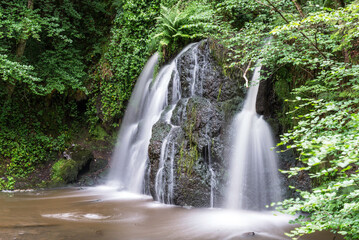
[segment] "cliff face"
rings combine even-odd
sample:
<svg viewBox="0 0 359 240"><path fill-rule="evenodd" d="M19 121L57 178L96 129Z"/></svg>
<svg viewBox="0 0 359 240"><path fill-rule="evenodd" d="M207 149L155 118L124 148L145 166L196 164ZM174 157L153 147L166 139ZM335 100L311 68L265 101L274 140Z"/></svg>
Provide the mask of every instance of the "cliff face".
<svg viewBox="0 0 359 240"><path fill-rule="evenodd" d="M179 205L188 205L198 207L218 206L222 201L226 177L227 165L225 157L226 140L228 133L228 126L234 114L240 106L244 96L244 89L240 88L244 84L224 76L221 68L212 55L210 45L206 40L191 47L176 60L177 73L173 75L169 85L168 101L173 102L174 96L181 95L178 101L168 107L152 130L152 136L149 147L150 164L148 177L150 194L158 201Z"/></svg>

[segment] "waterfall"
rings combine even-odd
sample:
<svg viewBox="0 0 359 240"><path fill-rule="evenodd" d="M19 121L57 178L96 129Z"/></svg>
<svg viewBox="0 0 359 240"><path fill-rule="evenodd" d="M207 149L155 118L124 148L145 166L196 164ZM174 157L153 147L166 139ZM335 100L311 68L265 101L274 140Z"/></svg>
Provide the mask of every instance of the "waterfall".
<svg viewBox="0 0 359 240"><path fill-rule="evenodd" d="M156 78L153 79L154 70L158 60L158 53L151 57L145 66L143 71L138 79L130 100L119 132L116 146L112 158L112 164L108 179L108 184L137 193L143 193L146 186L144 186L146 169L148 166L148 148L153 126L160 118L165 108L169 105L174 105L181 97L181 93L177 63L177 59L188 50L198 45L198 43L187 45L170 64L163 67L159 72ZM170 104L168 98L168 85L172 79L172 98ZM168 111L166 118L169 122L172 113ZM163 146L164 151L168 151L172 147L167 146ZM172 171L172 185L173 183L173 169ZM158 180L162 179L159 175ZM164 165L161 171L164 171ZM161 194L161 190L157 191ZM162 187L160 183L157 184Z"/></svg>
<svg viewBox="0 0 359 240"><path fill-rule="evenodd" d="M275 151L270 149L275 146L269 124L260 116L256 112L256 101L259 85L260 71L261 67L256 67L251 81L251 85L244 103L243 110L235 116L231 127L233 135L231 139L232 146L230 151L229 180L226 197L226 207L234 209L263 210L267 204L281 200L280 180L278 175L277 158Z"/></svg>
<svg viewBox="0 0 359 240"><path fill-rule="evenodd" d="M182 54L181 53L172 61L173 69L173 75L171 80L172 86L172 96L170 108L163 118L163 121L168 124L171 128L166 138L162 141L160 160L155 182L155 199L163 203L172 204L175 181L174 170L175 166L174 161L175 156L174 141L176 130L180 129L180 127L172 124L171 121L173 111L179 101L183 98L182 93L179 70L178 61ZM200 43L194 43L185 48L182 53L186 52L187 50L191 53L190 56L194 63L193 71L191 73L189 77L189 81L190 90L184 101L185 106L187 105L188 99L196 94L196 85L198 81L198 73L199 69L198 60L198 47ZM199 94L201 94L201 90L199 90Z"/></svg>
<svg viewBox="0 0 359 240"><path fill-rule="evenodd" d="M211 143L212 142L208 141L208 166L210 174L210 207L213 208L214 206L214 190L216 186L216 175L213 169L213 164L211 154Z"/></svg>
<svg viewBox="0 0 359 240"><path fill-rule="evenodd" d="M112 159L112 164L108 179L108 184L136 193L151 193L155 200L168 204L178 203L179 196L183 198L181 187L191 183L191 191L195 193L193 199L199 200L196 187L200 186L198 193L202 190L208 206L213 207L218 200L218 190L223 182L221 171L222 148L220 144L222 114L220 110L224 105L217 102L226 78L221 78L222 83L215 82L220 75L213 74L214 66L203 53L200 43L193 43L184 48L169 64L161 68L154 80L154 70L158 60L157 54L151 57L137 81L123 120ZM242 111L235 117L231 127L233 136L231 141L229 181L226 197L226 204L228 208L235 208L261 210L268 204L281 199L280 192L276 154L271 149L274 145L269 125L257 114L255 110L260 68L256 68L252 80L252 86L249 90ZM183 148L188 152L189 146L184 145L186 133L184 124L192 124L189 114L196 103L202 112L196 118L196 142L199 153L195 178L184 181L185 173L179 172L178 162ZM228 87L222 98L227 100L232 93ZM204 206L200 199L196 204ZM211 101L205 98L211 96ZM148 155L149 147L152 152ZM152 132L154 126L157 131Z"/></svg>

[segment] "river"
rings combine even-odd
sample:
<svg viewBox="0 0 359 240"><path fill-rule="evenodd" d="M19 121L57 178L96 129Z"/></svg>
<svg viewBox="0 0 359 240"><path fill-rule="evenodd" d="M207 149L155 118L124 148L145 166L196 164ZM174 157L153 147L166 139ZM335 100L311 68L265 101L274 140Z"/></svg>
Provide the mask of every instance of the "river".
<svg viewBox="0 0 359 240"><path fill-rule="evenodd" d="M0 192L0 240L119 240L213 240L217 239L224 240L245 239L260 240L264 239L279 240L289 239L282 234L293 227L288 224L290 217L282 215L274 215L268 212L264 213L244 211L217 209L204 209L180 207L163 204L153 201L151 197L124 192L120 192L105 186L92 188L71 188L36 191L12 192ZM311 240L329 240L334 238L324 233L300 239Z"/></svg>

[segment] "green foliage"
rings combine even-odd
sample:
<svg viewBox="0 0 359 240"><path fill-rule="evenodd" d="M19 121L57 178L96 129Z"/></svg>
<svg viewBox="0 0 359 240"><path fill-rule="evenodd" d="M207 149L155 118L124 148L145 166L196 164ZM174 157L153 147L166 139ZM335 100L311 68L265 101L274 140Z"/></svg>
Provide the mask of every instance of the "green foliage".
<svg viewBox="0 0 359 240"><path fill-rule="evenodd" d="M185 172L189 177L192 173L195 162L199 159L198 147L194 140L193 132L196 124L197 118L197 112L195 107L191 107L193 108L188 113L187 119L187 123L184 130L188 138L188 142L186 145L185 141L182 142L180 150L180 157L178 160L178 173ZM186 151L186 147L188 143L188 145L189 151Z"/></svg>
<svg viewBox="0 0 359 240"><path fill-rule="evenodd" d="M99 140L105 141L108 140L109 135L107 133L99 124L98 126L96 126L92 132L92 134L94 137L94 139Z"/></svg>
<svg viewBox="0 0 359 240"><path fill-rule="evenodd" d="M97 1L96 8L92 8L95 4L90 1L83 1L81 5L72 2L67 0L63 4L59 4L54 1L36 1L35 9L29 9L24 1L18 0L16 1L3 1L0 5L0 41L2 48L0 49L2 68L0 74L2 81L7 81L13 85L24 82L33 93L43 95L50 94L54 89L62 93L69 88L85 91L84 85L84 81L86 74L86 69L85 62L83 58L87 54L94 54L94 52L87 52L89 49L83 49L83 44L88 34L100 35L101 33L95 28L94 20L87 16L93 17L105 7L101 2ZM24 41L25 49L24 55L19 56L17 51L21 41ZM81 28L86 30L81 32L77 29Z"/></svg>
<svg viewBox="0 0 359 240"><path fill-rule="evenodd" d="M358 122L359 103L358 98L359 79L357 31L359 4L354 2L341 9L337 1L300 1L305 17L301 16L292 1L246 1L223 0L217 2L216 11L223 21L228 21L230 25L221 25L222 42L229 50L227 57L227 67L238 67L245 73L247 68L253 68L259 60L261 65L265 65L269 72L276 80L275 89L281 99L288 99L283 110L289 113L285 116L281 113L281 122L293 129L282 135L282 143L296 150L304 166L299 168L294 168L283 172L292 177L302 171L308 172L313 181L313 191L300 191L301 198L284 200L279 209L285 213L306 215L297 218L294 222L301 225L289 234L293 238L317 231L328 230L342 235L347 239L358 239L359 217L358 211L359 207L358 197L359 185L358 171L359 167L358 152L359 147ZM270 44L264 44L265 38L273 36Z"/></svg>
<svg viewBox="0 0 359 240"><path fill-rule="evenodd" d="M81 115L84 111L84 102L87 92L86 85L90 65L97 61L101 53L101 45L105 38L108 27L109 16L107 12L108 2L100 0L93 1L87 0L81 1L63 0L65 1L45 0L28 1L22 0L7 0L0 3L0 126L0 174L5 178L1 180L0 189L8 189L13 188L16 180L25 179L38 165L47 161L52 153L57 153L63 150L70 137L69 130L76 129L78 123L83 121Z"/></svg>
<svg viewBox="0 0 359 240"><path fill-rule="evenodd" d="M293 168L287 172L290 176L298 174L301 171L308 171L310 176L314 181L315 187L312 192L301 191L302 199L290 199L284 201L281 210L287 213L293 214L297 212L303 212L310 213L310 219L306 218L299 218L294 222L299 223L303 226L291 232L290 237L298 236L316 231L329 230L340 234L345 235L346 239L357 239L359 236L358 214L359 206L358 196L359 192L359 173L358 169L359 163L359 135L358 131L359 123L359 100L356 98L348 100L328 101L322 99L317 100L311 99L305 99L304 103L300 104L298 108L310 106L311 111L307 114L298 116L299 120L298 125L290 132L283 135L282 142L286 144L300 152L300 160L306 164L303 168Z"/></svg>
<svg viewBox="0 0 359 240"><path fill-rule="evenodd" d="M1 53L4 50L0 47L0 78L4 81L9 83L13 85L16 83L14 82L19 82L27 84L31 91L38 93L38 88L37 83L41 81L42 80L35 75L37 74L33 72L34 68L33 66L29 65L25 65L15 61L11 61L7 55Z"/></svg>
<svg viewBox="0 0 359 240"><path fill-rule="evenodd" d="M6 179L6 181L4 178L0 178L0 189L13 190L14 188L14 186L15 182L13 177L9 176Z"/></svg>
<svg viewBox="0 0 359 240"><path fill-rule="evenodd" d="M277 64L293 65L310 74L297 87L293 92L295 98L291 102L296 105L290 114L296 117L297 124L293 129L282 136L282 144L286 144L290 148L294 148L299 154L299 159L306 165L285 171L290 176L296 175L302 171L307 171L313 180L313 192L299 191L302 198L285 200L279 209L286 213L309 213L309 218L300 216L294 222L302 225L289 234L292 238L317 231L328 230L343 235L347 239L357 239L359 226L358 221L359 202L357 197L359 189L359 177L358 173L359 163L359 137L358 133L359 121L359 101L356 94L359 84L359 67L350 56L350 52L357 51L357 46L353 45L357 36L357 32L353 31L358 21L359 4L353 4L337 10L327 9L311 13L305 18L299 21L292 21L285 25L276 27L272 32L277 38L272 47L285 49L286 55L276 54L282 58L277 59ZM290 41L285 44L285 40Z"/></svg>
<svg viewBox="0 0 359 240"><path fill-rule="evenodd" d="M26 100L24 99L25 106L20 105L16 102L6 102L2 107L2 111L0 117L0 124L1 128L0 135L0 166L1 164L0 174L7 178L11 177L14 181L20 179L26 179L31 172L35 170L38 165L52 159L49 156L54 152L60 152L64 150L66 141L69 137L67 133L67 128L64 121L68 115L76 115L75 110L71 111L63 111L64 106L60 104L52 104L52 110L44 111L46 102L38 103L35 96ZM16 91L13 96L20 97ZM65 106L70 110L70 104ZM8 186L1 187L8 189Z"/></svg>
<svg viewBox="0 0 359 240"><path fill-rule="evenodd" d="M111 39L106 52L100 62L95 72L91 83L89 108L87 114L89 116L92 129L100 122L108 130L114 127L118 127L136 80L140 73L147 59L151 54L148 47L150 39L149 36L153 31L155 24L155 19L159 11L160 0L148 1L150 2L133 0L127 1L120 0L116 2L117 8L117 13L113 23L111 34Z"/></svg>
<svg viewBox="0 0 359 240"><path fill-rule="evenodd" d="M157 18L158 22L157 24L156 33L153 37L160 53L161 51L165 59L170 57L190 42L205 38L212 32L219 28L214 23L214 10L204 1L191 1L187 4L183 4L181 1L171 7L161 6L160 16Z"/></svg>

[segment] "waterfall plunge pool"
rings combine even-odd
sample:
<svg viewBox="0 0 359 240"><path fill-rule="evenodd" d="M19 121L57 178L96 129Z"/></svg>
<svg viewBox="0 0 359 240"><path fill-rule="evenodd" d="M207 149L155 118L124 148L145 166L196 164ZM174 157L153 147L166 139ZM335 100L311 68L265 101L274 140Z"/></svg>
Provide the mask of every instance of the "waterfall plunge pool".
<svg viewBox="0 0 359 240"><path fill-rule="evenodd" d="M150 196L141 195L125 192L121 192L109 187L102 186L91 188L70 188L38 191L18 192L0 192L0 240L113 240L221 240L248 239L255 240L259 239L282 240L289 239L282 234L294 227L288 224L290 217L282 215L274 215L268 212L255 212L234 210L186 208L163 204L153 201ZM329 240L334 238L324 233L300 239L313 240Z"/></svg>

